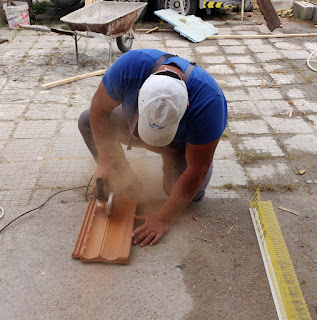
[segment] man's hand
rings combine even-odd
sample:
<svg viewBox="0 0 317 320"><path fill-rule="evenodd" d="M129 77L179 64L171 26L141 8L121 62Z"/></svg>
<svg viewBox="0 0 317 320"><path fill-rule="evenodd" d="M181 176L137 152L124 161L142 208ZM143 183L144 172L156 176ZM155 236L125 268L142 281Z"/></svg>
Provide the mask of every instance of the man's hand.
<svg viewBox="0 0 317 320"><path fill-rule="evenodd" d="M98 165L94 175L94 183L92 189L92 194L95 189L95 182L97 178L102 178L106 184L108 189L116 195L121 196L127 198L133 198L138 200L142 200L143 190L143 185L139 178L129 164L124 167L118 168L114 168L110 166L106 166Z"/></svg>
<svg viewBox="0 0 317 320"><path fill-rule="evenodd" d="M132 233L132 237L137 236L133 242L134 244L138 244L141 241L140 247L146 246L148 243L151 246L157 244L162 237L169 229L169 222L165 220L157 214L152 214L148 216L135 216L135 220L144 221L144 224L139 227Z"/></svg>

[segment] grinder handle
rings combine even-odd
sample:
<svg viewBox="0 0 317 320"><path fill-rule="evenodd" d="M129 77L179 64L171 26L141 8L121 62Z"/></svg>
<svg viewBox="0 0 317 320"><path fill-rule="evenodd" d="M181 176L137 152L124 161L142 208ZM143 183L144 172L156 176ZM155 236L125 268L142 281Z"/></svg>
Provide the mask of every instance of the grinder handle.
<svg viewBox="0 0 317 320"><path fill-rule="evenodd" d="M107 200L108 198L107 193L105 189L105 185L103 179L101 178L97 178L96 181L96 188L94 192L94 197L99 200Z"/></svg>

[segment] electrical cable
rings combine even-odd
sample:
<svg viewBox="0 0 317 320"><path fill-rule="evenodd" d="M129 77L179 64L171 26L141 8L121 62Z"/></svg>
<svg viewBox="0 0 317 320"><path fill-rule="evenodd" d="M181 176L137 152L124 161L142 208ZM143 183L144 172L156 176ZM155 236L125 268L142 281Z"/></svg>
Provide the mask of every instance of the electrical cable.
<svg viewBox="0 0 317 320"><path fill-rule="evenodd" d="M88 186L84 186L77 187L61 190L57 192L52 195L43 203L41 205L26 212L25 212L17 217L11 221L0 230L0 233L4 230L15 221L25 215L36 210L41 208L52 198L56 195L63 192L73 190L84 188L87 188L86 192L87 195L87 192L88 188L91 181L90 179Z"/></svg>
<svg viewBox="0 0 317 320"><path fill-rule="evenodd" d="M310 53L309 58L308 56L306 63L307 61L307 66L312 70L316 72L317 72L317 69L313 68L310 63L310 60L311 58L317 50L316 48L314 51Z"/></svg>
<svg viewBox="0 0 317 320"><path fill-rule="evenodd" d="M88 196L88 192L90 184L94 176L95 175L92 175L87 186L85 197L86 197L86 201L88 202L89 201Z"/></svg>

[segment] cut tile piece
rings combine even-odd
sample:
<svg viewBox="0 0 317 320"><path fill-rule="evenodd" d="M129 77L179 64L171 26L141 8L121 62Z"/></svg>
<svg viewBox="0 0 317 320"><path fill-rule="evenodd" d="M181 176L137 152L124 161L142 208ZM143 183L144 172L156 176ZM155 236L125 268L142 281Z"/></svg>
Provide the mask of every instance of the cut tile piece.
<svg viewBox="0 0 317 320"><path fill-rule="evenodd" d="M112 210L110 217L100 210L96 210L95 202L93 197L90 197L89 203L84 218L72 255L73 258L78 258L83 261L94 261L110 263L128 264L132 240L131 234L132 234L134 223L134 218L136 209L137 201L129 199L120 199L114 198Z"/></svg>

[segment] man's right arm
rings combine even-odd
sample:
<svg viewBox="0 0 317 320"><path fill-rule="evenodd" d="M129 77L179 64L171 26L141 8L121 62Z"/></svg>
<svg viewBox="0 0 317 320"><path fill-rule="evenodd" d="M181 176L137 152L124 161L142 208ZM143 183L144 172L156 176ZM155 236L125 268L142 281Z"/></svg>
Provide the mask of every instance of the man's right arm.
<svg viewBox="0 0 317 320"><path fill-rule="evenodd" d="M94 174L95 179L100 177L109 183L112 192L119 194L121 193L127 195L131 192L131 195L139 194L142 189L142 185L126 158L122 147L118 138L114 133L111 121L111 112L121 103L113 100L108 94L104 86L103 82L101 82L92 100L90 112L90 123L94 140L98 153L98 157L97 162L98 166Z"/></svg>
<svg viewBox="0 0 317 320"><path fill-rule="evenodd" d="M116 107L121 103L111 99L106 90L102 81L101 81L99 86L92 99L90 111L90 123L95 144L98 152L97 167L95 174L95 179L100 177L111 184L112 191L117 191L118 186L116 180L118 170L118 166L123 166L127 164L127 160L125 156L122 148L119 142L114 135L111 120L111 114L115 107Z"/></svg>
<svg viewBox="0 0 317 320"><path fill-rule="evenodd" d="M111 114L115 107L116 107L121 103L111 99L106 90L102 81L101 81L97 90L94 95L92 99L90 111L90 123L94 140L95 142L98 153L98 164L105 164L112 163L112 154L108 152L110 148L111 151L114 140L111 124Z"/></svg>

